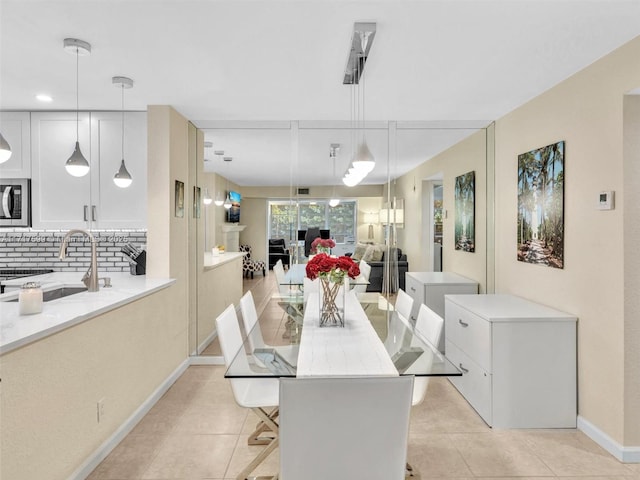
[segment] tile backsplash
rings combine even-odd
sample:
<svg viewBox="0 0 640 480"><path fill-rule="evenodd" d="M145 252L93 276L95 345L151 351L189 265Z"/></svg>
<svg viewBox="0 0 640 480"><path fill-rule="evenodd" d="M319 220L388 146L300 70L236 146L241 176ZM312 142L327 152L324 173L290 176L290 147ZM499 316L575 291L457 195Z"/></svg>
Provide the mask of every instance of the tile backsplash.
<svg viewBox="0 0 640 480"><path fill-rule="evenodd" d="M0 230L0 268L48 268L57 271L84 271L89 267L91 247L89 239L83 235L75 235L70 238L67 251L67 257L63 260L59 260L58 255L61 242L68 230L52 230L13 229L9 230ZM120 250L124 244L129 243L141 248L146 245L147 230L91 230L97 241L98 271L129 272L129 264Z"/></svg>

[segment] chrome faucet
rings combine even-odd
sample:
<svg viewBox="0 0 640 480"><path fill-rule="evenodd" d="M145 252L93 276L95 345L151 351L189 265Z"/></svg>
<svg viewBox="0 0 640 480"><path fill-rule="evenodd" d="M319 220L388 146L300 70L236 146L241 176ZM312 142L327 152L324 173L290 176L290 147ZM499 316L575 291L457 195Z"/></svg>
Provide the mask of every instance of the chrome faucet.
<svg viewBox="0 0 640 480"><path fill-rule="evenodd" d="M59 252L59 259L62 260L66 257L66 251L70 237L75 234L80 234L85 235L89 238L91 245L91 262L89 268L82 278L83 283L86 285L89 292L97 292L99 289L99 281L97 269L97 258L96 241L94 236L89 231L80 229L71 229L63 238ZM110 277L103 278L106 287L110 287Z"/></svg>

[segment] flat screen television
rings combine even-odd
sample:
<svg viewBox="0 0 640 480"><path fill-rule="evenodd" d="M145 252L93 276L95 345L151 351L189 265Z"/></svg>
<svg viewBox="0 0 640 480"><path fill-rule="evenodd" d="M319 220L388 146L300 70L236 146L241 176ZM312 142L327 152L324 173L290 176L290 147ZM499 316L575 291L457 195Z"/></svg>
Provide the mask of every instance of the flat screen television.
<svg viewBox="0 0 640 480"><path fill-rule="evenodd" d="M233 191L229 191L228 194L232 205L230 209L227 210L227 222L232 223L240 223L240 211L241 195L237 192Z"/></svg>

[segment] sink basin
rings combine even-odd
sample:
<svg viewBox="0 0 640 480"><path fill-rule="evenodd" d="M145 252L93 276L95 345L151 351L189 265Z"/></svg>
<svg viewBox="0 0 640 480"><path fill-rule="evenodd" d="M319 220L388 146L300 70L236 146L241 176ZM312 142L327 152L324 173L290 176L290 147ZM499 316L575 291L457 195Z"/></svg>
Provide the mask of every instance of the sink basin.
<svg viewBox="0 0 640 480"><path fill-rule="evenodd" d="M71 295L87 291L87 287L76 287L64 286L49 290L43 292L43 302L46 302L62 298ZM8 300L6 301L13 302L18 302L17 296L15 299Z"/></svg>

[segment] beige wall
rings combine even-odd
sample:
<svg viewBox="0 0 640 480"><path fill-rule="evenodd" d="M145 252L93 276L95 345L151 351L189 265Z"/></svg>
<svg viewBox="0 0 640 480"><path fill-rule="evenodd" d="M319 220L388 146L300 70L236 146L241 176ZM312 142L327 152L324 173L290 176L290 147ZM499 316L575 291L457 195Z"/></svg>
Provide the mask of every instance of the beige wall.
<svg viewBox="0 0 640 480"><path fill-rule="evenodd" d="M447 218L443 220L443 270L457 273L480 282L480 292L486 292L486 130L480 130L474 134L398 179L394 185L396 198L404 199L405 217L404 229L398 229L398 243L408 257L410 271L431 271L428 252L432 239L427 237L422 221L425 216L424 208L430 208L425 180L438 176L442 178L443 188L443 204L448 213ZM454 221L455 217L454 196L455 177L470 171L475 171L475 196L476 200L475 221L475 253L458 251L454 247Z"/></svg>
<svg viewBox="0 0 640 480"><path fill-rule="evenodd" d="M175 314L176 285L168 288L9 353L1 357L2 381L1 409L2 413L0 478L10 480L29 480L38 479L61 480L68 478L99 446L109 438L186 358L187 332L185 318ZM104 417L97 423L97 402L104 398Z"/></svg>
<svg viewBox="0 0 640 480"><path fill-rule="evenodd" d="M233 303L237 307L243 294L242 269L242 257L213 269L203 270L201 267L198 282L198 291L197 336L197 344L201 353L205 340L209 339L216 328L215 319L226 307Z"/></svg>
<svg viewBox="0 0 640 480"><path fill-rule="evenodd" d="M640 234L640 166L640 95L625 96L624 111L624 194L623 198L624 214L624 323L624 404L625 420L624 445L640 445L640 384L640 315L640 274L640 250L637 245Z"/></svg>
<svg viewBox="0 0 640 480"><path fill-rule="evenodd" d="M625 412L625 393L638 392L640 377L637 363L632 366L632 356L625 357L625 333L631 327L636 330L633 348L637 350L637 316L625 319L625 257L623 235L626 217L637 228L638 202L627 204L623 163L623 93L640 86L640 36L634 40L496 122L495 132L496 184L496 291L503 293L512 293L578 315L578 370L579 414L619 443L638 442L640 431L637 413ZM518 154L559 141L566 141L565 164L565 266L562 270L516 262L517 170ZM595 208L599 191L616 190L618 203L614 211L600 211ZM637 282L637 270L628 274ZM638 182L627 186L638 190ZM638 405L637 399L628 404Z"/></svg>

